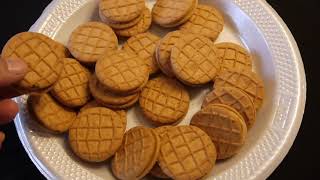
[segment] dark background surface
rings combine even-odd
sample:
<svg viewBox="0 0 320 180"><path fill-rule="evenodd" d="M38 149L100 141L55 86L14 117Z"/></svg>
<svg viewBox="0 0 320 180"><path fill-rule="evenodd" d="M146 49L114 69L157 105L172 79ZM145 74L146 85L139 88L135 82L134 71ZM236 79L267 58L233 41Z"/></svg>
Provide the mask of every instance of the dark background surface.
<svg viewBox="0 0 320 180"><path fill-rule="evenodd" d="M304 118L298 135L290 151L280 165L269 178L270 180L285 179L318 179L320 168L318 156L319 152L319 119L316 113L316 108L320 108L319 81L319 61L320 25L319 15L320 7L318 0L301 1L297 0L267 0L270 4L284 20L295 38L300 49L305 68L308 86L307 101ZM10 37L19 32L28 30L31 25L37 20L43 10L51 0L25 0L11 1L5 0L0 2L0 49ZM0 129L6 133L7 138L0 153L0 179L39 179L44 178L28 157L23 148L19 140L13 122L11 124L0 127Z"/></svg>

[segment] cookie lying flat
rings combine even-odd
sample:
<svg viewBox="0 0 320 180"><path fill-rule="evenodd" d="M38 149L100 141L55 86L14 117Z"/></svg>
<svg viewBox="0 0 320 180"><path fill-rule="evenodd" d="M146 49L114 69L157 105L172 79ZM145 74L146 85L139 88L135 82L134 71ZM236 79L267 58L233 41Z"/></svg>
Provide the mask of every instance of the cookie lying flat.
<svg viewBox="0 0 320 180"><path fill-rule="evenodd" d="M155 57L155 49L157 44L160 39L159 37L151 33L147 32L148 33L144 33L133 36L127 40L123 47L125 51L131 51L134 53L138 54L145 62L149 67L150 71L150 74L155 74L158 70L158 68Z"/></svg>
<svg viewBox="0 0 320 180"><path fill-rule="evenodd" d="M70 128L69 133L69 141L71 148L76 155L82 159L86 161L93 162L99 162L104 161L111 157L118 149L121 145L124 133L125 125L123 117L119 114L107 108L96 107L87 109L81 112Z"/></svg>
<svg viewBox="0 0 320 180"><path fill-rule="evenodd" d="M164 74L165 74L170 77L174 77L175 76L171 66L171 51L174 45L182 35L181 31L175 31L168 33L158 44L158 45L156 49L156 58L158 66Z"/></svg>
<svg viewBox="0 0 320 180"><path fill-rule="evenodd" d="M160 166L164 173L173 179L181 180L190 179L199 179L209 173L212 169L215 164L216 159L217 155L215 147L210 138L205 132L198 128L193 126L178 126L169 130L161 139L161 145L159 158L159 162Z"/></svg>
<svg viewBox="0 0 320 180"><path fill-rule="evenodd" d="M117 37L112 29L107 25L103 23L99 22L88 22L81 25L76 28L72 33L68 43L68 47L72 55L78 60L83 63L89 64L93 64L104 54L109 51L116 50L118 47L118 41Z"/></svg>
<svg viewBox="0 0 320 180"><path fill-rule="evenodd" d="M140 126L133 128L126 132L124 138L123 143L119 150L116 153L112 161L112 170L114 175L119 179L141 179L149 172L156 162L159 153L160 145L160 140L156 132L152 129Z"/></svg>
<svg viewBox="0 0 320 180"><path fill-rule="evenodd" d="M90 72L80 64L77 60L68 58L64 59L64 67L60 77L58 81L54 84L52 89L51 92L56 99L61 103L66 106L71 107L78 107L82 106L87 103L87 102L90 98L90 93L88 85L89 84Z"/></svg>
<svg viewBox="0 0 320 180"><path fill-rule="evenodd" d="M217 159L225 159L230 157L236 154L240 149L244 145L247 133L247 128L245 122L240 114L236 110L229 106L221 104L211 104L194 115L192 119L190 124L198 127L204 131L209 135L211 139L214 143L217 149Z"/></svg>
<svg viewBox="0 0 320 180"><path fill-rule="evenodd" d="M31 96L29 97L30 103L34 113L39 121L48 129L57 132L64 132L68 131L74 120L76 119L77 113L71 109L62 106L55 101L50 95L45 93L39 96Z"/></svg>
<svg viewBox="0 0 320 180"><path fill-rule="evenodd" d="M140 22L140 21L143 17L143 13L136 18L131 21L127 22L113 22L107 19L106 19L101 10L99 10L99 14L100 18L103 22L107 24L114 29L118 30L125 29L129 28L135 25Z"/></svg>
<svg viewBox="0 0 320 180"><path fill-rule="evenodd" d="M227 70L221 71L216 79L214 83L214 88L223 87L227 86L236 87L242 90L248 94L253 102L256 108L257 109L258 109L262 106L264 97L264 85L262 79L255 73L251 71L238 69Z"/></svg>
<svg viewBox="0 0 320 180"><path fill-rule="evenodd" d="M24 61L28 66L28 71L24 78L16 83L14 84L17 89L29 92L38 91L43 91L48 88L52 86L58 79L63 69L63 60L66 56L65 50L61 44L57 43L53 40L43 34L31 32L22 32L14 36L7 42L2 51L1 55L3 59L10 61L10 58L18 58Z"/></svg>
<svg viewBox="0 0 320 180"><path fill-rule="evenodd" d="M239 45L233 43L223 42L225 43L222 43L214 44L218 51L218 55L222 58L221 69L221 70L232 69L236 68L237 69L244 69L250 71L252 70L252 58L249 52L245 49Z"/></svg>
<svg viewBox="0 0 320 180"><path fill-rule="evenodd" d="M250 96L241 90L237 88L231 87L218 87L220 88L215 88L214 90L207 94L203 102L202 107L203 108L204 108L210 104L224 104L234 108L236 110L241 114L245 121L248 129L252 127L256 120L256 110L254 104L251 99Z"/></svg>
<svg viewBox="0 0 320 180"><path fill-rule="evenodd" d="M149 75L149 68L145 63L137 54L128 52L123 50L118 51L110 52L103 57L97 62L95 70L97 78L101 84L111 91L115 93L120 93L125 94L131 92L131 93L140 88L145 82Z"/></svg>
<svg viewBox="0 0 320 180"><path fill-rule="evenodd" d="M223 16L221 14L218 10L211 6L205 5L198 5L196 9L190 19L184 24L179 28L182 30L187 31L196 34L202 35L207 37L214 41L217 39L218 35L222 32L224 24Z"/></svg>
<svg viewBox="0 0 320 180"><path fill-rule="evenodd" d="M220 69L221 59L218 57L217 50L214 46L213 42L206 37L193 34L185 34L175 43L172 49L171 58L171 66L174 73L177 78L183 82L188 85L200 85L208 83L216 77Z"/></svg>
<svg viewBox="0 0 320 180"><path fill-rule="evenodd" d="M168 78L164 76L160 76L149 81L142 91L139 100L140 106L145 117L149 120L157 125L170 124L177 122L183 118L187 114L189 106L189 102L190 100L189 95L186 89L177 81L173 79Z"/></svg>

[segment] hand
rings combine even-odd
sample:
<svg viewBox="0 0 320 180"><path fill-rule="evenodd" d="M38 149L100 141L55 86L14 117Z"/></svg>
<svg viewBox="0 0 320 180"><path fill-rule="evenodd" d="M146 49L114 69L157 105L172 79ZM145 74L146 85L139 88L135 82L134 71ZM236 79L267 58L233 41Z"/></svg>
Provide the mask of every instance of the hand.
<svg viewBox="0 0 320 180"><path fill-rule="evenodd" d="M0 59L0 125L2 125L8 123L12 120L13 120L19 110L18 105L13 101L10 98L14 97L18 95L19 95L13 88L9 88L11 84L20 80L24 77L27 71L27 66L22 60L16 59ZM2 142L4 141L5 137L4 133L0 131L0 150L1 148Z"/></svg>

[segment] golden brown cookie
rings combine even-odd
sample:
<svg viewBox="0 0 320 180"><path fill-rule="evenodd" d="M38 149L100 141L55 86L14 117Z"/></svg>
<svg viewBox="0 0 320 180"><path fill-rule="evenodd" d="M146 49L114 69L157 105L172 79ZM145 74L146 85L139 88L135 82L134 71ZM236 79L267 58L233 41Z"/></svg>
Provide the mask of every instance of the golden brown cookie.
<svg viewBox="0 0 320 180"><path fill-rule="evenodd" d="M96 101L94 100L93 100L89 102L82 107L80 108L80 112L81 112L87 109L97 107L104 107Z"/></svg>
<svg viewBox="0 0 320 180"><path fill-rule="evenodd" d="M13 85L18 89L26 91L42 91L48 88L54 84L58 79L63 69L63 59L66 55L65 49L58 43L43 34L31 32L22 32L14 36L7 42L2 51L2 58L6 60L10 61L10 58L18 58L23 60L28 66L28 71L24 78Z"/></svg>
<svg viewBox="0 0 320 180"><path fill-rule="evenodd" d="M155 177L165 179L169 179L170 177L165 174L162 170L158 163L156 163L153 167L150 172L151 175ZM154 129L156 131L160 138L160 142L162 138L166 134L168 130L173 128L176 126L161 126Z"/></svg>
<svg viewBox="0 0 320 180"><path fill-rule="evenodd" d="M190 98L186 89L177 81L173 79L168 78L164 76L160 76L149 81L142 91L140 95L139 102L143 113L147 119L158 125L171 124L177 122L182 119L186 115L188 111Z"/></svg>
<svg viewBox="0 0 320 180"><path fill-rule="evenodd" d="M246 137L247 133L247 128L245 122L240 114L236 110L229 106L221 104L209 104L209 105L194 115L191 121L190 125L196 126L200 128L208 134L215 145L217 149L217 159L225 159L230 157L236 154L245 142Z"/></svg>
<svg viewBox="0 0 320 180"><path fill-rule="evenodd" d="M145 7L145 0L101 0L99 4L99 11L100 11L103 18L103 19L107 19L112 22L128 22L133 20L139 16L142 12Z"/></svg>
<svg viewBox="0 0 320 180"><path fill-rule="evenodd" d="M90 79L89 85L92 96L95 98L98 103L103 105L104 106L108 107L110 104L111 108L113 106L121 106L130 102L138 98L139 97L139 93L123 96L125 95L118 95L111 92L104 87L98 80L95 74Z"/></svg>
<svg viewBox="0 0 320 180"><path fill-rule="evenodd" d="M104 86L111 91L115 93L126 93L131 92L141 87L149 75L149 68L145 63L137 54L128 52L123 50L118 50L120 51L115 51L111 53L111 52L107 54L97 62L96 67L96 75L100 83Z"/></svg>
<svg viewBox="0 0 320 180"><path fill-rule="evenodd" d="M59 104L48 94L45 93L39 96L29 96L30 100L30 104L35 115L40 122L48 129L57 132L63 132L68 131L73 122L76 118L77 115L76 112L71 109L64 107Z"/></svg>
<svg viewBox="0 0 320 180"><path fill-rule="evenodd" d="M155 131L152 129L141 126L133 128L126 132L123 143L119 150L116 153L112 162L112 170L114 175L119 179L140 179L144 177L151 169L155 163L157 159L159 153L160 145L160 139Z"/></svg>
<svg viewBox="0 0 320 180"><path fill-rule="evenodd" d="M174 77L175 76L171 66L171 51L174 45L178 40L182 34L181 31L175 31L168 33L158 44L158 45L156 49L156 59L159 67L163 73L170 77Z"/></svg>
<svg viewBox="0 0 320 180"><path fill-rule="evenodd" d="M124 134L124 129L126 128L124 125L123 118L120 114L113 111L107 108L97 107L95 108L90 108L83 111L79 114L69 130L69 141L71 148L76 155L82 159L91 162L99 162L104 161L113 156L118 149L121 145Z"/></svg>
<svg viewBox="0 0 320 180"><path fill-rule="evenodd" d="M124 44L123 48L125 51L129 51L137 54L142 58L149 67L150 70L150 74L155 74L158 70L158 68L155 57L155 49L157 44L160 39L159 37L149 32L145 33L144 33L133 36L127 40L128 41Z"/></svg>
<svg viewBox="0 0 320 180"><path fill-rule="evenodd" d="M114 50L118 48L118 41L117 37L112 29L107 25L103 23L99 22L88 22L81 25L76 28L72 33L68 43L68 47L71 53L75 58L81 62L89 64L93 64L103 55L107 52Z"/></svg>
<svg viewBox="0 0 320 180"><path fill-rule="evenodd" d="M236 87L242 90L249 95L253 102L256 108L257 109L258 109L262 106L264 95L264 85L262 79L255 73L251 71L238 69L234 69L230 70L225 70L220 72L214 83L214 88L229 86Z"/></svg>
<svg viewBox="0 0 320 180"><path fill-rule="evenodd" d="M174 73L176 77L187 84L195 85L199 85L207 83L214 79L218 73L220 67L221 59L218 57L217 50L214 46L213 42L206 37L193 34L185 34L175 43L172 49L171 58L171 66Z"/></svg>
<svg viewBox="0 0 320 180"><path fill-rule="evenodd" d="M205 5L198 5L196 9L191 17L185 24L180 27L181 30L187 31L195 34L199 34L207 37L211 39L212 40L216 40L219 34L222 32L224 24L223 16L221 14L217 9L211 6Z"/></svg>
<svg viewBox="0 0 320 180"><path fill-rule="evenodd" d="M161 145L159 159L159 163L161 168L165 174L169 176L173 179L181 180L190 179L198 179L204 176L209 173L212 169L215 163L217 154L215 147L210 138L205 132L198 128L193 126L178 126L169 130L161 139Z"/></svg>
<svg viewBox="0 0 320 180"><path fill-rule="evenodd" d="M252 58L249 52L245 49L239 45L233 43L225 42L223 43L221 43L215 44L216 49L217 48L219 56L222 58L221 70L237 68L238 69L245 69L251 71L252 69Z"/></svg>
<svg viewBox="0 0 320 180"><path fill-rule="evenodd" d="M102 13L102 11L99 11L99 14L102 21L107 24L114 29L124 29L129 28L135 25L141 20L143 16L142 14L140 15L136 18L128 22L113 22L105 18L105 17Z"/></svg>
<svg viewBox="0 0 320 180"><path fill-rule="evenodd" d="M152 15L153 21L161 26L168 27L172 27L177 26L184 23L184 22L188 20L192 14L194 10L197 5L197 0L178 0L174 1L168 0L157 0L152 10Z"/></svg>
<svg viewBox="0 0 320 180"><path fill-rule="evenodd" d="M139 22L135 25L131 27L123 29L115 30L115 33L120 36L126 37L130 37L138 34L146 32L150 27L152 22L152 19L150 10L147 8L145 8L142 13L142 17Z"/></svg>
<svg viewBox="0 0 320 180"><path fill-rule="evenodd" d="M249 130L252 127L256 120L256 110L254 105L249 95L237 88L233 87L219 87L207 94L203 102L202 107L203 108L204 108L210 104L224 104L232 107L240 113L244 119Z"/></svg>
<svg viewBox="0 0 320 180"><path fill-rule="evenodd" d="M89 84L90 72L80 64L77 60L69 58L65 58L64 61L64 68L58 81L54 84L52 89L51 92L54 97L61 103L66 106L71 107L76 107L83 106L90 98L90 93L88 85Z"/></svg>

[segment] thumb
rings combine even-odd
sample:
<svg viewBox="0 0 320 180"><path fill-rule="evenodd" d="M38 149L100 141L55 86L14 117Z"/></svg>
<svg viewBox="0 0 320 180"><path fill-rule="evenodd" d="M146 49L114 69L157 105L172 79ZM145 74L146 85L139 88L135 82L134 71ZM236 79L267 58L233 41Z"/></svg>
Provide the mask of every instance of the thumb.
<svg viewBox="0 0 320 180"><path fill-rule="evenodd" d="M23 61L17 58L11 58L9 59L0 59L0 87L3 87L11 85L11 84L20 80L24 77L28 70L28 68L27 64Z"/></svg>

